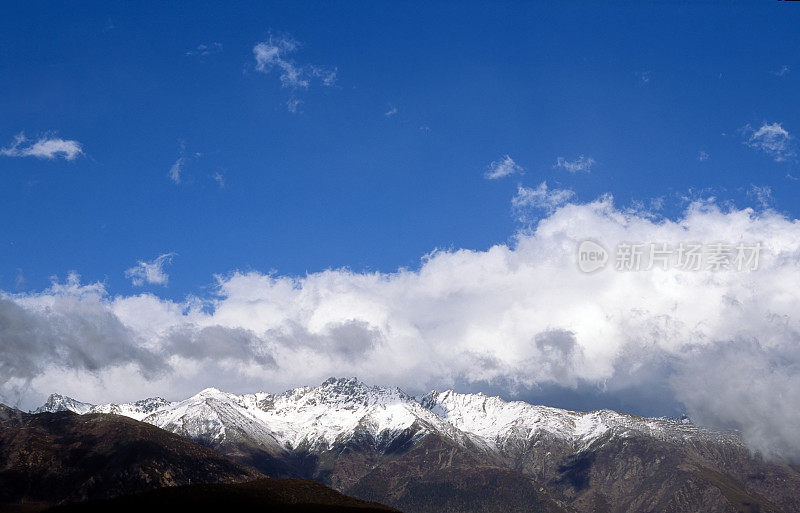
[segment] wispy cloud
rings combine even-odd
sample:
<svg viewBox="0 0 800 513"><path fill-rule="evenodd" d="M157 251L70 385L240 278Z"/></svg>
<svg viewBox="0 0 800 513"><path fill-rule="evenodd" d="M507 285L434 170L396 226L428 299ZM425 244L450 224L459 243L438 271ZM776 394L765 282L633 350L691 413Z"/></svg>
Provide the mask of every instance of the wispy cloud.
<svg viewBox="0 0 800 513"><path fill-rule="evenodd" d="M506 153L501 159L490 163L487 170L484 175L485 178L490 179L497 179L509 176L513 174L521 174L524 172L524 168L519 165Z"/></svg>
<svg viewBox="0 0 800 513"><path fill-rule="evenodd" d="M769 207L772 202L772 188L769 186L764 185L764 186L751 185L747 192L747 196L757 201L759 205L765 208Z"/></svg>
<svg viewBox="0 0 800 513"><path fill-rule="evenodd" d="M22 270L22 269L18 268L17 270L17 274L15 280L15 288L18 289L22 288L26 282L26 279Z"/></svg>
<svg viewBox="0 0 800 513"><path fill-rule="evenodd" d="M195 49L190 50L185 53L185 55L190 56L197 56L202 57L222 52L223 48L222 44L218 42L213 42L211 43L198 45Z"/></svg>
<svg viewBox="0 0 800 513"><path fill-rule="evenodd" d="M220 172L216 172L212 177L217 183L220 188L225 188L225 179L224 175Z"/></svg>
<svg viewBox="0 0 800 513"><path fill-rule="evenodd" d="M144 261L139 261L136 266L130 268L125 271L125 276L130 279L134 286L142 286L146 283L156 285L167 285L169 277L164 268L166 265L171 263L176 253L170 252L159 256L150 262Z"/></svg>
<svg viewBox="0 0 800 513"><path fill-rule="evenodd" d="M174 163L171 167L168 174L169 178L176 184L181 184L181 176L185 162L185 157L181 156Z"/></svg>
<svg viewBox="0 0 800 513"><path fill-rule="evenodd" d="M394 106L391 106L384 114L386 118L391 117L397 114L398 112L398 108Z"/></svg>
<svg viewBox="0 0 800 513"><path fill-rule="evenodd" d="M650 82L651 78L651 72L649 71L639 71L635 73L641 84L646 84Z"/></svg>
<svg viewBox="0 0 800 513"><path fill-rule="evenodd" d="M293 90L308 89L311 84L315 82L327 87L333 86L336 82L337 76L337 69L333 67L317 65L299 64L289 56L296 52L301 45L289 36L280 37L270 36L269 41L257 43L253 48L256 71L268 74L274 69L279 70L279 76L282 86ZM291 112L296 112L301 102L294 95L287 103L287 109Z"/></svg>
<svg viewBox="0 0 800 513"><path fill-rule="evenodd" d="M82 144L74 140L67 140L51 136L44 136L35 141L28 140L22 132L16 136L11 144L4 148L0 148L0 155L12 157L32 157L51 160L61 158L68 160L73 160L83 154Z"/></svg>
<svg viewBox="0 0 800 513"><path fill-rule="evenodd" d="M745 143L752 148L758 149L771 157L777 162L782 162L796 155L792 142L792 137L787 130L783 128L782 124L777 122L771 123L764 122L760 128L754 130L749 124L742 128L742 132L745 137Z"/></svg>
<svg viewBox="0 0 800 513"><path fill-rule="evenodd" d="M287 101L287 110L292 113L297 113L299 110L303 102L299 99L295 97L293 97L288 100Z"/></svg>
<svg viewBox="0 0 800 513"><path fill-rule="evenodd" d="M536 188L532 188L519 185L516 195L512 199L512 205L521 221L528 219L530 210L543 210L547 212L552 212L558 207L568 202L574 195L574 191L567 189L552 189L548 187L546 182L542 182Z"/></svg>
<svg viewBox="0 0 800 513"><path fill-rule="evenodd" d="M791 68L787 65L783 65L777 70L772 72L775 76L781 77L786 76L791 70Z"/></svg>
<svg viewBox="0 0 800 513"><path fill-rule="evenodd" d="M558 157L554 167L564 169L571 173L586 172L590 172L591 168L595 163L594 159L590 157L585 157L581 154L577 159L570 161L562 157Z"/></svg>
<svg viewBox="0 0 800 513"><path fill-rule="evenodd" d="M187 163L191 160L199 159L203 154L199 152L196 152L187 156L186 151L186 141L180 141L179 146L179 156L170 168L167 175L174 184L181 184L183 181L183 174Z"/></svg>
<svg viewBox="0 0 800 513"><path fill-rule="evenodd" d="M702 151L699 151L697 159L702 162L705 161L709 160L711 156L708 152L704 151L700 150Z"/></svg>

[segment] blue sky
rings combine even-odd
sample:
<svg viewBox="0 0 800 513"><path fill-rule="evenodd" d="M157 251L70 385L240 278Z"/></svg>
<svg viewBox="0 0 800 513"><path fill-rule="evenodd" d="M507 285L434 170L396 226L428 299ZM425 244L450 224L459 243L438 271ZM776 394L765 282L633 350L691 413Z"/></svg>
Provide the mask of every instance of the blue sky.
<svg viewBox="0 0 800 513"><path fill-rule="evenodd" d="M677 197L708 188L713 195L743 205L754 202L750 186L770 186L772 206L796 218L800 171L795 155L784 158L746 142L761 126L778 124L788 135L788 154L800 127L797 92L800 88L800 12L789 3L638 4L436 3L424 7L385 3L172 4L80 3L6 5L0 24L0 147L10 149L19 133L28 138L16 151L41 139L79 142L81 153L71 159L0 156L0 246L0 289L12 292L40 290L72 271L119 294L148 290L173 298L205 293L215 274L247 269L293 276L343 266L360 271L418 267L421 256L436 248L484 249L507 240L521 227L509 203L520 185L568 188L583 202L610 192L621 205L664 197L664 213L674 216L681 209ZM255 45L296 42L279 57L309 78L308 87L282 83L279 63L258 71ZM168 283L133 286L125 270L172 252ZM509 155L525 172L494 180L485 179L487 166ZM592 158L588 173L555 166L559 157L572 162ZM180 184L170 179L170 169L181 158Z"/></svg>

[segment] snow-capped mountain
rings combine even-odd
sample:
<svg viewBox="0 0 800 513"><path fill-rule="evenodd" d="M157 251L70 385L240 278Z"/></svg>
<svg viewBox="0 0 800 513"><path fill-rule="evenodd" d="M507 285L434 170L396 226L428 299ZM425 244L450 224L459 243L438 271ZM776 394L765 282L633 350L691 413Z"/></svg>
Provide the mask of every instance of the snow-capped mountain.
<svg viewBox="0 0 800 513"><path fill-rule="evenodd" d="M624 436L637 435L680 440L721 435L689 424L659 419L642 418L606 410L582 413L476 394L462 394L450 390L443 392L433 391L418 400L398 389L366 385L354 378L344 379L331 378L317 387L302 387L279 394L260 393L237 395L210 388L180 402L170 402L160 398L144 399L133 403L93 405L55 394L35 412L70 410L79 413L112 413L133 418L211 445L221 444L231 437L245 438L278 451L323 451L348 442L352 437L370 438L377 447L387 447L399 436L411 436L411 442L432 433L437 433L460 445L472 443L479 447L502 449L514 441L535 439L544 436L570 444L579 449L608 433Z"/></svg>
<svg viewBox="0 0 800 513"><path fill-rule="evenodd" d="M117 404L113 403L98 405L83 402L58 394L51 394L45 404L33 411L32 413L36 413L66 411L72 411L79 414L98 413L116 414L140 420L157 411L169 407L173 404L160 397L145 399L130 403Z"/></svg>
<svg viewBox="0 0 800 513"><path fill-rule="evenodd" d="M638 435L659 439L679 441L725 437L736 439L735 435L701 428L682 421L674 421L661 418L645 418L604 410L585 413L531 404L519 401L507 402L498 397L489 397L482 394L462 394L450 390L443 392L432 391L421 399L421 404L461 431L478 436L483 442L501 450L510 443L547 437L571 444L575 450L580 450L608 433L622 437Z"/></svg>
<svg viewBox="0 0 800 513"><path fill-rule="evenodd" d="M800 473L788 464L767 462L751 453L736 433L710 430L679 420L644 418L606 410L584 413L475 394L433 391L418 399L398 389L366 385L356 379L330 379L316 387L301 387L278 394L260 393L237 395L210 388L177 403L155 398L124 404L93 405L55 394L36 412L69 410L80 414L112 413L140 420L214 448L226 456L271 476L313 478L351 495L388 504L409 512L456 511L596 511L596 504L623 504L614 511L729 511L725 505L740 500L765 505L762 511L774 511L762 500L766 495L783 505L783 511L800 511Z"/></svg>
<svg viewBox="0 0 800 513"><path fill-rule="evenodd" d="M72 411L79 414L89 413L94 406L94 405L88 403L84 403L68 397L57 394L52 394L43 405L32 412L33 413L55 412L62 411Z"/></svg>

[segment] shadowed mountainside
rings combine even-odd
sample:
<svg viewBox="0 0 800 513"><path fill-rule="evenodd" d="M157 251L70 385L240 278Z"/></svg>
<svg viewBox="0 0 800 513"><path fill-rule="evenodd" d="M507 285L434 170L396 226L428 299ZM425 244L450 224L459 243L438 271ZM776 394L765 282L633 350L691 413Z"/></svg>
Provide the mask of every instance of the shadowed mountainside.
<svg viewBox="0 0 800 513"><path fill-rule="evenodd" d="M153 426L120 416L99 414L80 415L70 412L28 414L0 405L0 503L28 502L45 503L110 497L155 488L205 482L240 482L261 477L260 473L230 460L213 450Z"/></svg>
<svg viewBox="0 0 800 513"><path fill-rule="evenodd" d="M244 483L228 484L197 484L153 490L109 499L67 504L48 509L47 513L98 513L110 511L125 513L130 512L171 513L182 510L199 511L247 511L297 513L399 513L397 510L378 504L351 498L316 482L298 479L260 479Z"/></svg>

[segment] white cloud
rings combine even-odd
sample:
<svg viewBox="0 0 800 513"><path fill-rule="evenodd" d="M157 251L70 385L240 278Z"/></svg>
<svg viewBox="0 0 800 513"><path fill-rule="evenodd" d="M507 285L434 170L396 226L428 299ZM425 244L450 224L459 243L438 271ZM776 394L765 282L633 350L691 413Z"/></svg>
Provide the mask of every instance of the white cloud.
<svg viewBox="0 0 800 513"><path fill-rule="evenodd" d="M179 141L179 156L170 168L167 175L173 183L178 184L183 183L183 176L186 165L191 160L197 160L202 156L202 152L197 152L187 155L186 154L186 141Z"/></svg>
<svg viewBox="0 0 800 513"><path fill-rule="evenodd" d="M224 175L220 172L216 172L212 177L217 183L220 188L225 188L225 179Z"/></svg>
<svg viewBox="0 0 800 513"><path fill-rule="evenodd" d="M288 100L287 101L287 110L292 113L297 113L299 109L302 104L302 100L298 100L300 99L293 97Z"/></svg>
<svg viewBox="0 0 800 513"><path fill-rule="evenodd" d="M176 184L181 184L181 176L185 162L185 157L180 156L171 167L168 173L169 178Z"/></svg>
<svg viewBox="0 0 800 513"><path fill-rule="evenodd" d="M398 108L394 106L392 106L384 113L385 117L391 117L397 114L398 112Z"/></svg>
<svg viewBox="0 0 800 513"><path fill-rule="evenodd" d="M198 45L195 49L187 51L186 54L188 56L196 56L203 57L214 54L219 53L223 50L223 45L218 42L213 42L211 43Z"/></svg>
<svg viewBox="0 0 800 513"><path fill-rule="evenodd" d="M500 160L491 162L489 165L487 170L484 175L486 179L497 179L509 176L513 174L522 174L525 169L518 165L510 156L506 154Z"/></svg>
<svg viewBox="0 0 800 513"><path fill-rule="evenodd" d="M280 80L283 87L294 89L307 89L313 80L317 80L325 86L334 86L338 74L336 68L316 65L302 65L297 63L289 57L301 46L293 39L289 37L270 37L268 41L258 43L253 47L253 52L256 63L255 68L258 72L269 73L274 69L278 69L280 73Z"/></svg>
<svg viewBox="0 0 800 513"><path fill-rule="evenodd" d="M754 199L761 207L765 208L769 207L772 202L772 188L769 186L761 186L751 185L747 193L748 197Z"/></svg>
<svg viewBox="0 0 800 513"><path fill-rule="evenodd" d="M136 266L130 268L125 271L125 276L130 279L134 286L141 286L145 284L163 285L167 285L169 276L164 269L165 265L170 264L175 254L171 252L161 255L152 261L148 262L144 261L139 261Z"/></svg>
<svg viewBox="0 0 800 513"><path fill-rule="evenodd" d="M701 150L698 154L698 160L702 162L705 161L709 160L711 156L708 152L704 151Z"/></svg>
<svg viewBox="0 0 800 513"><path fill-rule="evenodd" d="M784 161L794 156L795 153L792 142L792 138L787 130L783 128L781 123L768 123L764 122L756 131L750 125L746 125L742 130L746 138L745 142L748 146L762 151L770 156L777 162Z"/></svg>
<svg viewBox="0 0 800 513"><path fill-rule="evenodd" d="M10 145L4 148L0 148L0 155L12 157L32 157L52 160L60 157L66 160L73 160L83 154L82 146L78 141L72 140L67 140L50 136L44 136L35 141L28 140L23 134L18 134Z"/></svg>
<svg viewBox="0 0 800 513"><path fill-rule="evenodd" d="M786 76L791 70L791 68L787 65L783 65L777 70L772 73L775 75L781 77Z"/></svg>
<svg viewBox="0 0 800 513"><path fill-rule="evenodd" d="M679 402L699 422L739 429L752 447L766 453L800 457L800 293L800 222L770 210L724 208L712 201L694 201L675 219L658 218L616 207L609 196L587 203L562 205L512 240L481 251L458 249L427 254L417 270L401 269L392 273L328 270L297 277L239 271L218 277L214 296L175 301L148 294L112 296L99 284L81 284L75 276L40 293L0 294L0 392L31 407L54 390L93 402L127 400L160 393L177 400L212 385L235 392L282 389L319 382L331 375L356 375L369 382L401 386L411 393L462 383L490 384L506 391L553 386L629 398L631 390L659 390L659 400ZM760 269L752 272L664 271L621 272L608 268L590 275L581 273L575 263L577 244L590 237L609 249L622 241L685 242L761 242ZM570 196L541 186L518 195L524 204L560 204ZM651 397L637 404L650 407Z"/></svg>
<svg viewBox="0 0 800 513"><path fill-rule="evenodd" d="M562 157L558 157L554 167L564 169L571 173L586 172L586 173L590 172L591 167L595 164L595 160L590 157L588 158L581 155L577 159L570 161Z"/></svg>
<svg viewBox="0 0 800 513"><path fill-rule="evenodd" d="M526 220L531 209L543 210L547 212L551 212L568 201L574 196L574 191L567 189L549 189L546 182L542 182L535 188L531 188L520 185L518 187L517 193L512 200L512 206L517 212L521 220Z"/></svg>

